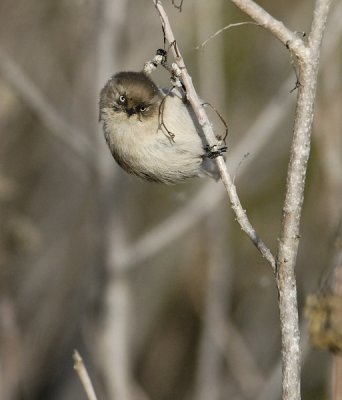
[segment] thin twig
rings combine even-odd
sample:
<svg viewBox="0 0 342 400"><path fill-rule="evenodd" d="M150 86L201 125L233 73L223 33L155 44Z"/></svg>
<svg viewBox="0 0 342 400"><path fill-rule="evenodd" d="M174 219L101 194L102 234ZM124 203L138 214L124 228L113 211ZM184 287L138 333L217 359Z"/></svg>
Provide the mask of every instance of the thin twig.
<svg viewBox="0 0 342 400"><path fill-rule="evenodd" d="M74 364L74 368L76 371L82 384L85 391L89 400L97 400L97 397L90 378L82 358L77 350L74 350L73 356Z"/></svg>
<svg viewBox="0 0 342 400"><path fill-rule="evenodd" d="M244 21L246 22L233 23L226 26L220 29L213 34L211 35L204 41L199 45L194 48L197 50L198 50L202 48L211 40L226 30L231 29L229 28L240 26L249 24L250 25L259 25L258 23L250 21Z"/></svg>
<svg viewBox="0 0 342 400"><path fill-rule="evenodd" d="M188 99L198 119L209 146L213 148L218 144L211 124L192 83L190 75L188 74L186 66L179 50L166 13L160 0L153 0L156 8L160 16L166 40L170 43L173 43L172 49L175 60L181 72L182 81L186 89ZM225 187L229 197L231 205L235 213L236 218L242 229L249 237L265 259L269 262L275 273L275 259L271 252L261 239L249 221L245 211L242 207L233 182L230 176L222 156L218 156L216 161L221 177L223 183Z"/></svg>

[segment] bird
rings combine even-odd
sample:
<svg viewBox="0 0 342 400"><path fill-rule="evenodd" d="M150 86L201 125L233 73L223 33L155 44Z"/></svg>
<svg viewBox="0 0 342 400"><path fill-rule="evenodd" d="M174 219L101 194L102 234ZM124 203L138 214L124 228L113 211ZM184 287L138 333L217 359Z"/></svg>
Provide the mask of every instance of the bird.
<svg viewBox="0 0 342 400"><path fill-rule="evenodd" d="M129 173L149 181L168 184L180 183L190 178L209 176L217 180L219 175L215 162L210 157L210 153L200 126L190 105L180 88L160 89L145 72L123 71L112 76L107 82L100 93L99 108L99 121L102 122L105 139L112 154L119 166Z"/></svg>

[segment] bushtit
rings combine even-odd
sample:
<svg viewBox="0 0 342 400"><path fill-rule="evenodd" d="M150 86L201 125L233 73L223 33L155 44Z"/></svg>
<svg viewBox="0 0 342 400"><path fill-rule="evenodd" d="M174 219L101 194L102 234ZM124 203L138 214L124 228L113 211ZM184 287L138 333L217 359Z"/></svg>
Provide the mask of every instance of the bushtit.
<svg viewBox="0 0 342 400"><path fill-rule="evenodd" d="M152 80L142 72L119 72L110 79L102 90L100 96L100 120L103 124L105 138L114 158L121 167L129 173L154 182L171 183L181 182L188 178L199 177L207 175L217 178L218 174L215 163L208 156L203 135L190 106L184 99L179 89L166 91L158 88Z"/></svg>

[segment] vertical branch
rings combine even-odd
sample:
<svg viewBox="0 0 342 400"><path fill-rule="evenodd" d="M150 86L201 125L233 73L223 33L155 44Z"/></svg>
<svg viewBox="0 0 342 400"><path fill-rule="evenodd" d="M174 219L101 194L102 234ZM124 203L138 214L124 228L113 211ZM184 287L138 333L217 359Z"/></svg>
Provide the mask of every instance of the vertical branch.
<svg viewBox="0 0 342 400"><path fill-rule="evenodd" d="M330 0L317 0L315 9L312 29L309 36L308 51L300 54L299 65L300 80L293 133L293 138L287 176L286 191L283 209L282 222L277 255L277 271L276 278L279 296L279 305L282 339L283 375L283 399L300 399L300 354L297 297L295 270L300 234L300 223L304 194L305 181L310 148L311 136L319 61L319 52L330 3Z"/></svg>
<svg viewBox="0 0 342 400"><path fill-rule="evenodd" d="M98 333L98 357L102 370L108 397L112 399L129 400L131 396L131 374L129 350L129 335L131 312L130 303L131 297L129 275L119 273L113 256L120 245L119 241L122 234L123 226L119 217L120 207L120 196L123 191L113 190L120 183L113 167L113 161L105 146L102 132L98 132L98 152L100 193L99 205L102 223L99 227L99 236L102 236L105 270L108 277L104 291L104 312L102 324ZM126 14L127 0L101 0L100 5L100 16L98 38L98 90L115 70L119 70L122 53L120 46L122 33L126 23Z"/></svg>
<svg viewBox="0 0 342 400"><path fill-rule="evenodd" d="M203 324L200 341L198 361L196 367L196 389L195 396L196 400L219 399L222 389L222 368L223 358L219 347L215 341L215 337L220 329L220 318L226 314L226 303L230 295L228 274L230 275L230 265L227 269L227 255L231 253L225 249L221 211L217 210L206 220L206 232L210 244L208 248L208 264L206 292L203 314ZM221 108L224 103L224 91L219 89L224 85L225 75L223 70L222 47L223 43L220 38L209 47L197 52L198 60L199 85L200 92L206 94L206 100L212 102L211 96L215 95L215 106ZM218 24L222 16L223 0L218 0L214 2L209 2L205 0L199 0L196 4L196 19L197 41L200 42L202 38L215 29L214 24ZM217 60L213 64L212 60Z"/></svg>
<svg viewBox="0 0 342 400"><path fill-rule="evenodd" d="M68 149L74 153L77 157L75 157L76 163L80 160L85 161L84 165L88 166L93 160L93 153L91 145L82 131L67 121L64 117L53 105L47 97L39 89L33 82L7 53L0 47L0 72L25 102L30 109L36 113L48 129L48 132L55 136L59 140L66 145Z"/></svg>
<svg viewBox="0 0 342 400"><path fill-rule="evenodd" d="M222 384L222 350L217 342L217 338L222 331L222 320L225 321L225 317L227 313L229 298L231 294L230 287L231 267L229 257L231 253L223 242L226 238L222 222L222 213L219 208L211 217L207 219L206 228L209 243L208 250L208 261L207 282L203 318L203 327L200 341L198 362L197 365L196 392L195 397L198 400L215 400L221 398Z"/></svg>

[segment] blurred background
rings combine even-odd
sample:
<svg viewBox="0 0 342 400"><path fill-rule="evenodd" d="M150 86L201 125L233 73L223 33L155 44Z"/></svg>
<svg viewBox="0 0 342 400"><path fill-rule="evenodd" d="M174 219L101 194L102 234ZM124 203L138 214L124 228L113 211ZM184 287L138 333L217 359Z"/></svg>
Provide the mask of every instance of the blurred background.
<svg viewBox="0 0 342 400"><path fill-rule="evenodd" d="M16 0L2 0L0 4L0 396L1 400L79 400L87 398L73 368L72 353L76 347L85 360L99 399L142 400L280 399L281 386L280 339L276 290L272 270L236 224L221 184L204 179L173 186L145 183L120 171L107 149L98 120L98 93L112 74L121 70L140 70L163 44L161 25L152 0ZM287 49L263 29L251 24L228 29L197 50L198 46L217 30L231 23L250 20L229 1L184 0L181 13L168 0L163 1L193 81L201 97L217 108L229 125L227 162L250 220L272 251L276 251L293 123L296 79ZM331 382L331 354L310 349L303 314L306 295L318 292L330 268L337 225L341 215L342 37L342 7L334 2L323 44L312 148L306 188L297 271L303 355L302 399L329 399ZM267 0L258 2L295 32L309 32L314 2L307 0L277 2ZM170 85L166 71L158 70L152 76L159 85Z"/></svg>

